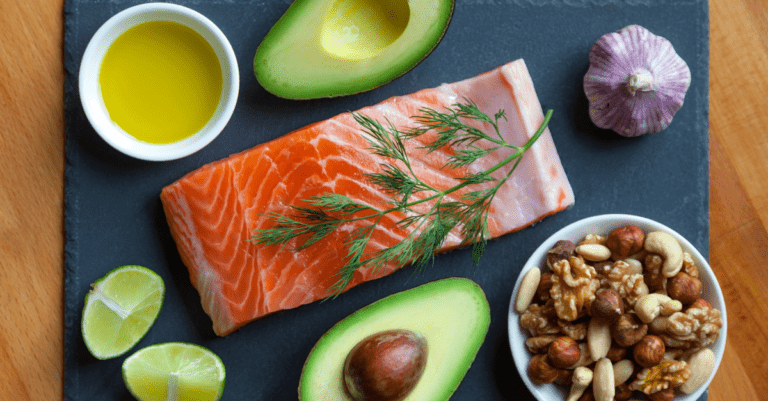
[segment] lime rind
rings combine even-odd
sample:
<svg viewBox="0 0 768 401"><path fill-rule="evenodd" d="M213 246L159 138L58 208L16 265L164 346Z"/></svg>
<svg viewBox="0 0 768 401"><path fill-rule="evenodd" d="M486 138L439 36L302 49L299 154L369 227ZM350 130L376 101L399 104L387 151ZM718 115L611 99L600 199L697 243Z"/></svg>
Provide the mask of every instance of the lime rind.
<svg viewBox="0 0 768 401"><path fill-rule="evenodd" d="M122 366L123 380L130 393L137 399L143 401L191 400L210 401L216 401L221 398L226 380L226 371L223 363L219 357L207 348L195 344L180 342L172 342L149 346L137 351L125 360Z"/></svg>
<svg viewBox="0 0 768 401"><path fill-rule="evenodd" d="M129 265L116 268L94 282L91 290L85 297L81 326L84 341L90 353L98 359L109 359L123 355L132 348L144 337L156 320L163 303L165 288L162 278L150 269L135 265Z"/></svg>

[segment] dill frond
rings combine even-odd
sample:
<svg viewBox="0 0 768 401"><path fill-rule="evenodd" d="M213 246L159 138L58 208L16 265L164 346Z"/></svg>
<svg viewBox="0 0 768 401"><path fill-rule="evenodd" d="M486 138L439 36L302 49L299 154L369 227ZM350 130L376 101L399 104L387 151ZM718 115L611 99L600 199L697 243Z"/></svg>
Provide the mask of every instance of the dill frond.
<svg viewBox="0 0 768 401"><path fill-rule="evenodd" d="M285 245L294 240L299 244L292 250L301 250L313 245L346 224L362 221L369 223L347 231L344 245L346 252L345 263L337 274L337 281L331 288L332 298L344 291L360 267L372 268L374 272L389 266L412 263L417 272L433 263L435 253L443 244L451 231L458 228L462 236L461 246L472 245L472 261L477 267L485 249L488 233L488 214L490 205L498 190L514 172L524 154L537 140L548 124L552 114L550 109L536 132L522 147L507 143L499 130L499 120L506 119L504 110L499 110L492 117L484 113L470 100L464 98L464 103L459 103L440 111L428 108L421 109L419 115L411 117L419 126L400 130L389 121L380 122L359 113L351 113L360 126L372 153L392 161L381 165L381 171L365 174L369 181L391 197L388 209L378 209L339 194L327 193L302 201L306 206L291 205L289 215L270 213L265 216L272 221L271 228L256 230L251 240L261 245ZM429 152L448 147L452 149L444 168L455 169L467 166L500 149L511 149L514 153L485 171L459 177L460 183L443 191L433 188L414 173L404 142L428 133L434 132L434 139L423 147ZM396 226L410 231L401 241L390 247L373 251L367 246L383 216L397 212L399 219ZM445 199L446 195L479 184L485 184L482 188L465 191L458 201ZM512 163L511 168L499 179L490 174ZM429 206L416 211L413 207L420 204ZM481 142L487 142L485 147L476 146Z"/></svg>

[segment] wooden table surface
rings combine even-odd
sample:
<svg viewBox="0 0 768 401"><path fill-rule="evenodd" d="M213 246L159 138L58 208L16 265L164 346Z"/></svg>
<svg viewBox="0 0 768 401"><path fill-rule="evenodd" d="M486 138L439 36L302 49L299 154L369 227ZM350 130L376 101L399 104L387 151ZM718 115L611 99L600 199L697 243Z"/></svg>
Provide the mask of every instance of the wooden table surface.
<svg viewBox="0 0 768 401"><path fill-rule="evenodd" d="M0 183L0 369L0 398L26 401L63 399L63 209L64 133L63 0L0 0ZM710 0L710 157L710 261L723 288L729 317L728 339L724 360L710 388L711 401L767 399L768 389L768 233L768 89L768 0Z"/></svg>

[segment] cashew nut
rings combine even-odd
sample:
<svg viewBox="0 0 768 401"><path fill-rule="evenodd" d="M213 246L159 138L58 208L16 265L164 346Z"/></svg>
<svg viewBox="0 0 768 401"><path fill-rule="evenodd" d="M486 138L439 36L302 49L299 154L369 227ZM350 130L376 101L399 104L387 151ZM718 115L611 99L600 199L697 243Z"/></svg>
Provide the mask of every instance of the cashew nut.
<svg viewBox="0 0 768 401"><path fill-rule="evenodd" d="M593 372L589 368L581 366L575 369L572 376L572 385L568 396L566 401L575 401L579 399L586 389L592 382L593 376Z"/></svg>
<svg viewBox="0 0 768 401"><path fill-rule="evenodd" d="M541 272L538 267L534 267L528 271L521 281L516 298L515 304L515 308L518 313L523 313L528 307L533 299L540 282Z"/></svg>
<svg viewBox="0 0 768 401"><path fill-rule="evenodd" d="M674 313L682 310L682 303L673 299L666 295L655 293L642 296L635 304L634 309L638 317L645 323L650 323L659 316L669 316Z"/></svg>
<svg viewBox="0 0 768 401"><path fill-rule="evenodd" d="M593 392L596 401L613 401L615 394L614 373L611 361L606 358L604 358L597 361L594 372L593 383Z"/></svg>
<svg viewBox="0 0 768 401"><path fill-rule="evenodd" d="M678 273L681 269L683 264L683 251L678 241L671 235L665 232L659 231L647 233L644 244L644 249L649 252L655 253L661 255L664 260L661 273L667 278L672 277Z"/></svg>

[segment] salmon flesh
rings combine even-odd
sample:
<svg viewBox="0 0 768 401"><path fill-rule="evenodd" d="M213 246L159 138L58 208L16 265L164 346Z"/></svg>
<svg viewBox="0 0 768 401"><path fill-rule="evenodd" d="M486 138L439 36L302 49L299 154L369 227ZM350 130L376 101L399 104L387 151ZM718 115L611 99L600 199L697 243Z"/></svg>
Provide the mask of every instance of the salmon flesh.
<svg viewBox="0 0 768 401"><path fill-rule="evenodd" d="M341 194L363 204L384 208L391 197L379 187L371 183L366 174L380 172L382 165L392 161L372 152L360 126L349 112L297 130L279 138L192 171L161 190L161 199L169 226L182 260L188 269L192 283L200 295L203 308L212 320L215 333L223 337L248 323L271 313L300 306L329 296L347 255L344 245L345 235L360 225L345 226L307 249L295 252L287 247L258 245L251 240L256 230L271 228L270 213L291 214L290 205L305 206L304 200L327 193ZM544 120L544 115L524 60L517 60L472 78L403 96L394 97L356 112L385 124L387 120L400 129L416 126L413 119L424 107L442 111L468 98L489 116L504 109L506 118L499 121L500 134L509 143L520 147L532 137ZM548 128L525 154L514 172L496 194L488 211L488 237L493 238L521 229L573 204L574 195L559 158L550 132ZM431 186L442 190L453 187L468 173L485 171L513 153L512 149L500 149L465 167L455 169L443 168L452 149L445 148L429 153L422 148L429 134L408 143L407 148L415 174ZM368 246L371 251L387 248L399 242L409 233L396 223L404 216L389 215L376 227ZM347 288L390 274L402 266L391 263L379 269L363 268L357 270ZM461 245L461 234L455 229L437 252L451 250ZM514 162L493 173L497 178L507 174ZM490 135L496 135L489 123L475 123ZM457 201L466 190L451 194Z"/></svg>

